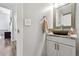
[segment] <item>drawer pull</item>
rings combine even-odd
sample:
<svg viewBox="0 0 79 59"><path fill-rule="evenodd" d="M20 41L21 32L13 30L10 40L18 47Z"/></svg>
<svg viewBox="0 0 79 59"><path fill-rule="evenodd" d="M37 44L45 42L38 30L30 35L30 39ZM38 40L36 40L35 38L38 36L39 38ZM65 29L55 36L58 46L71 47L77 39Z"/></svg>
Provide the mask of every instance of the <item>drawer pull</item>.
<svg viewBox="0 0 79 59"><path fill-rule="evenodd" d="M55 44L55 50L56 48L56 42Z"/></svg>
<svg viewBox="0 0 79 59"><path fill-rule="evenodd" d="M59 44L57 44L57 50L59 50Z"/></svg>

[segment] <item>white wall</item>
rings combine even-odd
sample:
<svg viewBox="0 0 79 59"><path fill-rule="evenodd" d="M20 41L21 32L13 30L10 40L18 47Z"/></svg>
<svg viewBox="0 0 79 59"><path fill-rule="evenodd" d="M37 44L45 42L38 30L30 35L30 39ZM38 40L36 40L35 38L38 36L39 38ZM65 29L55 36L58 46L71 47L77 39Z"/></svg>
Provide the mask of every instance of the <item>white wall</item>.
<svg viewBox="0 0 79 59"><path fill-rule="evenodd" d="M10 26L9 24L10 20L10 15L2 13L0 13L0 29L1 31L5 30L3 31L8 31Z"/></svg>
<svg viewBox="0 0 79 59"><path fill-rule="evenodd" d="M0 31L4 31L2 32L6 31L10 31L10 25L9 22L10 24L10 20L11 10L10 9L3 7L0 3Z"/></svg>
<svg viewBox="0 0 79 59"><path fill-rule="evenodd" d="M41 3L36 4L38 3L33 4L35 3L30 3L28 4L23 4L23 22L25 18L30 18L31 20L31 26L28 27L23 24L23 39L24 37L23 42L23 55L30 56L38 55L42 55L43 49L44 45L43 47L45 41L44 38L44 33L42 32L40 23L43 16L47 16L49 22L47 23L49 23L49 27L53 27L52 22L53 24L53 12L52 14L53 10L51 8L51 4L47 3L48 4L44 3L43 4Z"/></svg>

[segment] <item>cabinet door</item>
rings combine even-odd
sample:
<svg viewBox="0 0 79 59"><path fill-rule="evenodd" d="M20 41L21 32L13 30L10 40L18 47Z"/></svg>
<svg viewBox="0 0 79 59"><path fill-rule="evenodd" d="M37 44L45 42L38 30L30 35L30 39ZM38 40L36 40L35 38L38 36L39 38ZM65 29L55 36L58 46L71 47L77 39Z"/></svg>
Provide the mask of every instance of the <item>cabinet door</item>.
<svg viewBox="0 0 79 59"><path fill-rule="evenodd" d="M75 47L65 45L61 44L59 44L59 48L58 55L61 56L75 56L76 54L76 52Z"/></svg>
<svg viewBox="0 0 79 59"><path fill-rule="evenodd" d="M47 39L47 56L57 56L56 44L56 42L48 41Z"/></svg>

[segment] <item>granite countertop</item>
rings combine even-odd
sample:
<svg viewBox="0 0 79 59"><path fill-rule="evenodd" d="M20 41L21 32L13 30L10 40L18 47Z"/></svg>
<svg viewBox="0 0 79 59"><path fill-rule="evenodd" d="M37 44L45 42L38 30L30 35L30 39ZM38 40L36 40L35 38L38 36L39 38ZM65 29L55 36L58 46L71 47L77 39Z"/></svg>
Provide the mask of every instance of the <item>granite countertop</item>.
<svg viewBox="0 0 79 59"><path fill-rule="evenodd" d="M65 38L76 39L77 39L77 35L71 35L73 36L65 35L60 35L47 33L47 36L52 36Z"/></svg>

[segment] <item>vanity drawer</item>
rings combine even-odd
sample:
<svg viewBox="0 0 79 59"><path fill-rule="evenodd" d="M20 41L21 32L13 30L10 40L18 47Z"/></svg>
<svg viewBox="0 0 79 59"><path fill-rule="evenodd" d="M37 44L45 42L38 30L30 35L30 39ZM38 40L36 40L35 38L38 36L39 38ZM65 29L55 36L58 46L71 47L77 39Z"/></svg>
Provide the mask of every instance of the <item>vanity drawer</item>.
<svg viewBox="0 0 79 59"><path fill-rule="evenodd" d="M57 37L51 36L47 36L47 40L50 40L56 42L67 45L72 46L76 46L76 40L74 39L69 38Z"/></svg>

